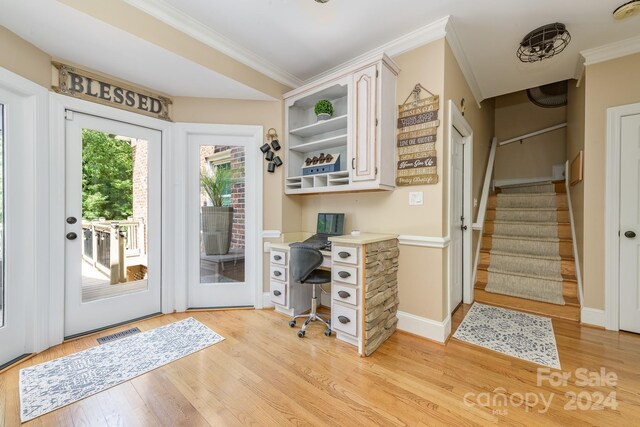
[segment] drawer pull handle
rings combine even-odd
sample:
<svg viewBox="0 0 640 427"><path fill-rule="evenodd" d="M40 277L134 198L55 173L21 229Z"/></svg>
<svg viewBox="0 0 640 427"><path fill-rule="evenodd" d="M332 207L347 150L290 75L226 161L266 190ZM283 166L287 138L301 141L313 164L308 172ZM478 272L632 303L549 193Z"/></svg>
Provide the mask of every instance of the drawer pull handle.
<svg viewBox="0 0 640 427"><path fill-rule="evenodd" d="M344 259L349 257L352 255L348 252L342 251L338 253L338 255L339 257Z"/></svg>
<svg viewBox="0 0 640 427"><path fill-rule="evenodd" d="M281 291L277 290L276 290L272 293L276 296L278 296L282 295Z"/></svg>
<svg viewBox="0 0 640 427"><path fill-rule="evenodd" d="M276 270L274 272L274 276L278 277L282 275L282 273L280 271Z"/></svg>
<svg viewBox="0 0 640 427"><path fill-rule="evenodd" d="M274 255L274 260L279 261L283 258L279 255Z"/></svg>
<svg viewBox="0 0 640 427"><path fill-rule="evenodd" d="M338 294L340 297L345 299L350 297L351 295L351 294L345 291L339 291Z"/></svg>
<svg viewBox="0 0 640 427"><path fill-rule="evenodd" d="M351 274L345 271L342 271L338 272L338 274L341 278L345 279L351 276Z"/></svg>
<svg viewBox="0 0 640 427"><path fill-rule="evenodd" d="M350 319L344 316L338 316L338 320L343 324L346 324L350 322Z"/></svg>

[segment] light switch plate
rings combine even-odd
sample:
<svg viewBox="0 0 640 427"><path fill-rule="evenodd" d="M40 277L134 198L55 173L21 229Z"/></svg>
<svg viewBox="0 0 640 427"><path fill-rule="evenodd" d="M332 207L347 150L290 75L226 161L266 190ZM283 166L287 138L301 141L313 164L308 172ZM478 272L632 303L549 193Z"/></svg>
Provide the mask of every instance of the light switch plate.
<svg viewBox="0 0 640 427"><path fill-rule="evenodd" d="M424 204L423 196L423 192L410 192L409 195L409 205L412 206L419 206Z"/></svg>

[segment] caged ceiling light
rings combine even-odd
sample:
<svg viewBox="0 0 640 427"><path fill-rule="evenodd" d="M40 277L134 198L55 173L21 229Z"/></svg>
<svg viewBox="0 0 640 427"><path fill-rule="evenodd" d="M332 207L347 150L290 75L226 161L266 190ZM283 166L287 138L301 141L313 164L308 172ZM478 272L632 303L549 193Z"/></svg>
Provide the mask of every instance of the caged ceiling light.
<svg viewBox="0 0 640 427"><path fill-rule="evenodd" d="M564 50L569 43L571 39L570 33L566 29L565 25L561 23L554 23L542 26L532 31L524 37L517 51L517 56L523 63L534 63L555 56Z"/></svg>

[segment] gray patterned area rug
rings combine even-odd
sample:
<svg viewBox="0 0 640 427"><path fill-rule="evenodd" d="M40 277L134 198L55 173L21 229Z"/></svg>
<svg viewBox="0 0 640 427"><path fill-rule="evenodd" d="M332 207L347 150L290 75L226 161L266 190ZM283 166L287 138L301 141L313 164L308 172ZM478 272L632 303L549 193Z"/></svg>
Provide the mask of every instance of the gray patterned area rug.
<svg viewBox="0 0 640 427"><path fill-rule="evenodd" d="M220 342L225 339L192 317L168 325L102 345L44 363L20 370L20 401L22 422L33 419L59 408L100 392L176 360Z"/></svg>
<svg viewBox="0 0 640 427"><path fill-rule="evenodd" d="M561 369L552 323L549 318L497 307L474 303L453 336L454 338L514 357L541 365L557 369Z"/></svg>

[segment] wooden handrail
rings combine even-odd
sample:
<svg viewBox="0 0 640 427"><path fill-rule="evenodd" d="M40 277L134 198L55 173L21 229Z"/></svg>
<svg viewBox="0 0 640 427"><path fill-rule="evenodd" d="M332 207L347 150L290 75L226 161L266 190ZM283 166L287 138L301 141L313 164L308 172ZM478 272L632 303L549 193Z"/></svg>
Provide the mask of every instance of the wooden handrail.
<svg viewBox="0 0 640 427"><path fill-rule="evenodd" d="M494 137L491 145L485 176L479 209L476 221L472 226L472 230L480 230L481 235L478 240L476 251L475 263L473 273L473 279L472 283L475 283L479 259L481 244L482 246L482 231L484 226L484 222L491 184L496 153L498 142L496 137Z"/></svg>
<svg viewBox="0 0 640 427"><path fill-rule="evenodd" d="M573 250L577 281L579 302L581 307L583 306L583 290L579 256L577 246L576 235L570 188L570 162L567 160L565 164L565 183L570 221L572 237Z"/></svg>
<svg viewBox="0 0 640 427"><path fill-rule="evenodd" d="M566 127L568 123L563 123L533 132L517 137L513 138L503 141L499 142L498 146L503 146L511 143L516 142L546 133L554 131Z"/></svg>

